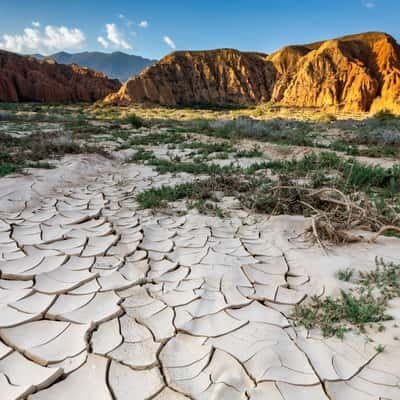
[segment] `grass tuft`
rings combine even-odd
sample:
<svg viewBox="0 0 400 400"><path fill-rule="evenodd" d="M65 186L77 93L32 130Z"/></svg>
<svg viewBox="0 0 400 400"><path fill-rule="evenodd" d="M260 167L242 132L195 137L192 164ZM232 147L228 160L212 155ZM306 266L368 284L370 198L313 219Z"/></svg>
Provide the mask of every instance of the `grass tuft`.
<svg viewBox="0 0 400 400"><path fill-rule="evenodd" d="M184 183L172 187L168 186L163 186L159 188L152 188L142 192L138 194L137 199L138 202L142 208L159 208L164 207L170 202L177 201L186 198L190 198L194 196L194 192L196 191L196 187L191 183Z"/></svg>
<svg viewBox="0 0 400 400"><path fill-rule="evenodd" d="M124 118L124 122L131 124L133 128L138 129L146 126L145 120L134 113L130 113L129 115Z"/></svg>
<svg viewBox="0 0 400 400"><path fill-rule="evenodd" d="M318 297L312 297L307 303L295 306L294 318L297 323L309 329L320 328L324 336L335 336L342 338L346 332L356 327L363 333L367 324L376 323L393 319L386 312L389 300L400 295L400 265L394 264L387 264L382 261L379 261L375 270L368 273L359 273L359 280L357 288L349 292L341 291L340 296L334 298L329 296L322 299Z"/></svg>
<svg viewBox="0 0 400 400"><path fill-rule="evenodd" d="M342 281L349 282L352 277L353 277L354 271L353 269L347 268L348 269L343 269L338 271L337 274L337 278Z"/></svg>

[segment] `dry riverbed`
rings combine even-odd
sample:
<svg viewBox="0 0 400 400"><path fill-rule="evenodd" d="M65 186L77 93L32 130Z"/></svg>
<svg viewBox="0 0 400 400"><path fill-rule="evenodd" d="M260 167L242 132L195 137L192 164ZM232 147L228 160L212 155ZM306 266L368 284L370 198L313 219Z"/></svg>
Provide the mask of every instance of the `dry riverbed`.
<svg viewBox="0 0 400 400"><path fill-rule="evenodd" d="M0 183L0 399L64 400L77 399L203 399L356 400L400 399L400 374L398 370L400 326L400 240L395 228L377 236L379 229L390 224L399 227L397 160L392 157L388 165L378 157L376 169L335 150L314 155L311 147L293 163L289 152L275 150L289 145L265 143L247 137L223 138L214 129L144 124L140 119L71 121L79 113L73 108L55 132L41 132L31 120L20 129L11 121L13 141L2 136L11 156L3 161L3 176ZM48 157L35 157L26 141L17 140L37 134L43 139L40 148ZM339 222L351 236L328 236L326 221L339 232ZM339 190L321 198L317 193L323 188ZM363 215L359 209L368 200L371 209ZM21 148L26 156L23 163L17 154ZM277 186L288 186L273 197ZM7 135L7 125L2 125L1 134ZM40 128L53 129L40 120ZM389 207L377 205L382 199Z"/></svg>

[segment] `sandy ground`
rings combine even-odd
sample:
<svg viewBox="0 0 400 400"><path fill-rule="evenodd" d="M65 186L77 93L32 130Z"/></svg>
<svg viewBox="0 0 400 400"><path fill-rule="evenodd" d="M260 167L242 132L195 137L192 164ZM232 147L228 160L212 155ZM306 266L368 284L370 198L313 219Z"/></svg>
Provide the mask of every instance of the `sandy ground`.
<svg viewBox="0 0 400 400"><path fill-rule="evenodd" d="M244 150L249 150L257 148L264 152L266 157L271 160L276 159L284 160L301 159L306 155L314 153L316 154L320 154L327 151L326 149L316 147L296 146L284 146L272 143L262 142L258 140L246 139L242 139L238 142L237 147ZM379 158L360 156L349 156L342 153L329 150L329 152L334 152L339 156L346 159L355 159L362 163L370 165L379 165L385 168L389 168L398 163L398 160L394 159ZM218 141L230 143L230 140L218 139L200 134L190 133L191 137L195 140L205 143L214 143Z"/></svg>
<svg viewBox="0 0 400 400"><path fill-rule="evenodd" d="M140 210L134 196L145 188L185 181L185 176L158 175L149 167L134 164L124 165L95 156L70 156L63 159L55 170L33 170L31 175L0 179L0 389L2 400L26 398L35 400L170 399L372 400L400 398L400 346L396 338L400 333L400 300L392 301L389 311L394 319L384 323L386 330L368 332L370 340L356 333L348 333L344 340L322 337L320 332L294 326L291 316L294 306L312 295L334 294L352 285L335 278L338 269L349 268L364 271L375 268L375 257L400 262L399 239L381 237L377 244L362 243L329 249L328 255L299 236L310 223L306 218L283 216L265 219L234 208L226 219L185 212L181 215ZM375 349L378 343L386 347L381 354Z"/></svg>

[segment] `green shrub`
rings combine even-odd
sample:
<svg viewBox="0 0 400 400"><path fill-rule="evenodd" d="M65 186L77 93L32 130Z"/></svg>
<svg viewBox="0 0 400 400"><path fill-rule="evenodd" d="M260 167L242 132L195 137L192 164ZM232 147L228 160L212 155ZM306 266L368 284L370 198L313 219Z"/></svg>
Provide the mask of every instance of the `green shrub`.
<svg viewBox="0 0 400 400"><path fill-rule="evenodd" d="M297 323L306 327L307 329L320 328L324 336L335 336L343 338L345 332L347 332L353 325L363 331L366 324L377 323L393 319L390 315L386 314L389 299L400 296L400 265L391 263L389 264L379 261L375 270L367 273L359 273L359 278L358 285L355 290L349 292L341 291L340 296L334 298L330 296L324 298L314 297L304 304L298 305L295 308L294 317ZM345 280L349 279L353 274L346 270L345 276ZM385 329L380 325L379 330Z"/></svg>
<svg viewBox="0 0 400 400"><path fill-rule="evenodd" d="M176 201L181 199L193 197L193 193L196 189L195 185L191 183L184 183L172 187L170 186L163 186L159 188L152 188L142 192L137 196L137 200L142 208L159 208L165 206L170 202Z"/></svg>
<svg viewBox="0 0 400 400"><path fill-rule="evenodd" d="M16 172L20 170L19 166L15 164L11 163L1 163L0 166L0 177L8 175Z"/></svg>
<svg viewBox="0 0 400 400"><path fill-rule="evenodd" d="M373 117L378 120L385 121L396 119L397 119L396 115L391 112L390 110L381 110L376 113L375 113Z"/></svg>
<svg viewBox="0 0 400 400"><path fill-rule="evenodd" d="M352 269L346 268L348 269L342 269L337 272L337 278L342 281L349 282L352 277L354 273L354 270Z"/></svg>
<svg viewBox="0 0 400 400"><path fill-rule="evenodd" d="M132 113L125 117L125 122L130 124L134 127L132 128L138 129L142 127L146 126L144 119L138 116L134 113Z"/></svg>

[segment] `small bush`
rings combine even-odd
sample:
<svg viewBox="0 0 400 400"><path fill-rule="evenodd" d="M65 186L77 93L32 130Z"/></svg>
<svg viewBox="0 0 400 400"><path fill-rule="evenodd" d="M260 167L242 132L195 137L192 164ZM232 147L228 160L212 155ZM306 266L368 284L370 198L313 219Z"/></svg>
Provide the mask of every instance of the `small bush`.
<svg viewBox="0 0 400 400"><path fill-rule="evenodd" d="M163 186L159 188L154 188L141 192L137 197L138 202L142 208L159 208L167 205L168 203L186 198L190 198L194 197L194 193L196 190L196 186L192 183L187 183L174 186Z"/></svg>
<svg viewBox="0 0 400 400"><path fill-rule="evenodd" d="M373 117L378 120L383 121L392 120L398 118L389 110L381 110L376 113L375 113Z"/></svg>
<svg viewBox="0 0 400 400"><path fill-rule="evenodd" d="M315 123L304 122L279 118L268 120L261 120L245 117L240 117L233 120L219 120L210 122L207 129L202 129L201 132L210 136L221 138L234 140L240 138L245 137L260 141L286 145L313 146L314 144L312 134L315 127Z"/></svg>
<svg viewBox="0 0 400 400"><path fill-rule="evenodd" d="M354 270L352 269L346 268L348 269L339 270L337 273L337 278L342 281L349 282L352 277L354 273Z"/></svg>
<svg viewBox="0 0 400 400"><path fill-rule="evenodd" d="M0 166L0 177L8 175L14 173L18 172L20 169L18 165L11 163L1 163Z"/></svg>
<svg viewBox="0 0 400 400"><path fill-rule="evenodd" d="M322 299L318 297L312 297L308 303L296 306L294 314L295 321L309 329L320 328L324 336L336 336L342 338L347 331L352 328L347 324L354 326L363 331L366 324L375 323L391 320L391 316L386 314L389 299L400 296L400 265L394 264L387 264L379 261L375 270L368 273L359 273L359 281L358 286L354 291L348 292L342 291L339 297L333 298L329 296ZM346 278L350 275L346 272Z"/></svg>
<svg viewBox="0 0 400 400"><path fill-rule="evenodd" d="M132 128L138 129L142 127L146 126L144 119L138 116L134 113L130 113L125 119L125 122L130 124L134 127Z"/></svg>
<svg viewBox="0 0 400 400"><path fill-rule="evenodd" d="M373 287L377 288L386 299L392 299L396 297L400 297L400 265L393 263L385 263L382 261L377 261L377 266L375 270L370 272L364 273L360 273L360 284L366 287Z"/></svg>
<svg viewBox="0 0 400 400"><path fill-rule="evenodd" d="M358 327L362 329L363 325L393 319L385 313L386 309L386 303L380 298L376 298L370 293L353 294L341 291L341 295L337 298L327 297L322 300L314 296L308 304L295 307L294 318L302 325L309 329L320 327L324 336L336 336L342 338L344 333L350 329L346 324L346 322Z"/></svg>
<svg viewBox="0 0 400 400"><path fill-rule="evenodd" d="M152 133L147 135L139 135L135 137L129 139L127 143L123 144L119 149L120 150L130 148L134 146L156 145L165 144L175 144L184 142L187 138L185 136L178 133Z"/></svg>
<svg viewBox="0 0 400 400"><path fill-rule="evenodd" d="M23 168L48 168L47 163L38 162L42 160L59 158L67 154L97 153L109 158L108 154L101 146L82 145L75 141L72 135L52 133L37 133L27 136L16 138L0 132L0 165L2 165L2 174L5 175L5 171L15 172Z"/></svg>
<svg viewBox="0 0 400 400"><path fill-rule="evenodd" d="M243 157L244 158L254 158L261 157L264 155L263 151L256 147L252 148L254 149L248 150L240 150L236 152L235 156L239 158Z"/></svg>
<svg viewBox="0 0 400 400"><path fill-rule="evenodd" d="M157 172L162 174L171 173L175 174L184 172L185 173L196 175L206 174L207 175L211 175L229 173L233 171L236 167L228 166L224 166L222 167L216 164L200 162L178 162L166 160L154 159L149 163L156 167Z"/></svg>
<svg viewBox="0 0 400 400"><path fill-rule="evenodd" d="M231 144L224 142L214 143L192 142L188 143L184 143L179 147L186 149L192 149L196 150L198 155L207 156L213 153L220 153L231 152L235 150Z"/></svg>
<svg viewBox="0 0 400 400"><path fill-rule="evenodd" d="M130 162L150 161L157 159L156 158L153 152L144 150L145 149L138 149L138 151L127 161Z"/></svg>

